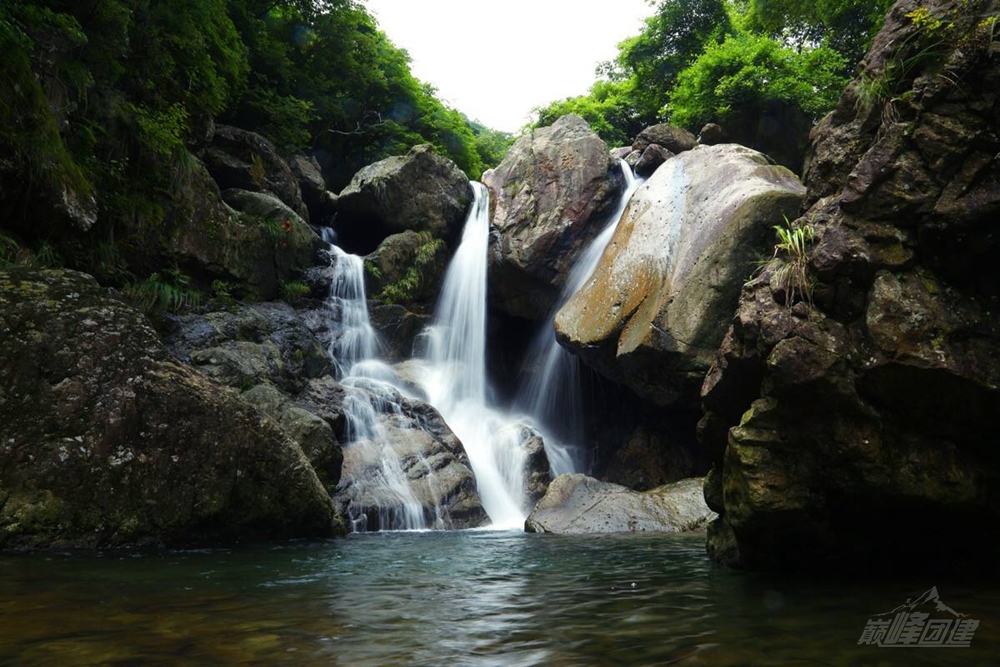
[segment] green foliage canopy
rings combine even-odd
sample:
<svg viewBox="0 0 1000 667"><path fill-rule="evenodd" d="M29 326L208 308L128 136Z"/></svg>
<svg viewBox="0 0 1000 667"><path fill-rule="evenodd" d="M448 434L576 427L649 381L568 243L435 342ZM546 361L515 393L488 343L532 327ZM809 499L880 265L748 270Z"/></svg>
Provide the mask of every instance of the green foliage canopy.
<svg viewBox="0 0 1000 667"><path fill-rule="evenodd" d="M697 132L705 122L720 122L732 140L763 150L793 169L799 168L810 125L831 108L878 28L892 0L819 0L810 3L797 0L661 0L640 34L621 42L617 58L598 67L599 79L587 95L557 101L537 110L535 127L548 125L567 113L579 113L611 145L625 145L647 125L667 121Z"/></svg>

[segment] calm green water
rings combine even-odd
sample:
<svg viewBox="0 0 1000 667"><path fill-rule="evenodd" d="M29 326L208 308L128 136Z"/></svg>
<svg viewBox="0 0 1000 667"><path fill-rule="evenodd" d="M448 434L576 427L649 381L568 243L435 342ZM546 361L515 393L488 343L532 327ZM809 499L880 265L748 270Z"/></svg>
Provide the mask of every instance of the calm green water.
<svg viewBox="0 0 1000 667"><path fill-rule="evenodd" d="M361 535L330 542L205 552L0 557L0 665L154 664L433 665L546 665L1000 665L1000 589L994 584L914 578L873 582L811 581L736 573L711 564L704 555L703 536L608 536L582 538L478 532ZM982 621L970 649L898 649L856 646L869 615L890 610L934 585L948 605ZM891 573L892 562L872 566Z"/></svg>

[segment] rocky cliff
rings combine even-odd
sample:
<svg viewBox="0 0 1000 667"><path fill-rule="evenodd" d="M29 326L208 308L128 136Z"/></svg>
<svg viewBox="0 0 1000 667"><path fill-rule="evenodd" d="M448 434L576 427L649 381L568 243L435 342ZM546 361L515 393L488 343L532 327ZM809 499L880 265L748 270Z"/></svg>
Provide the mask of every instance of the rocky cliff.
<svg viewBox="0 0 1000 667"><path fill-rule="evenodd" d="M706 500L722 516L710 528L708 550L716 560L753 568L815 567L818 562L871 565L995 558L995 547L980 540L981 531L998 520L1000 473L992 419L1000 410L1000 327L997 216L1000 212L1000 54L993 38L999 6L996 1L904 0L896 4L837 108L815 128L806 173L808 211L794 223L806 250L798 255L782 252L743 290L736 317L702 391L705 416L700 426L701 439L716 463L705 487Z"/></svg>

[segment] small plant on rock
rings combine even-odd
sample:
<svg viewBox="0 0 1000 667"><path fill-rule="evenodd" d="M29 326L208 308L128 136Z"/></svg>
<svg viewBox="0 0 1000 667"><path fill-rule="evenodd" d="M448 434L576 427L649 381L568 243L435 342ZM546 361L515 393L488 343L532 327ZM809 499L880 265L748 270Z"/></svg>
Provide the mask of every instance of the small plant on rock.
<svg viewBox="0 0 1000 667"><path fill-rule="evenodd" d="M281 284L282 299L291 304L296 304L309 295L310 291L309 287L303 283L298 281L286 281Z"/></svg>
<svg viewBox="0 0 1000 667"><path fill-rule="evenodd" d="M196 308L201 304L202 294L191 286L189 277L177 269L169 269L161 272L155 272L143 281L126 286L124 291L128 299L135 305L147 313L162 312L176 312L191 308Z"/></svg>
<svg viewBox="0 0 1000 667"><path fill-rule="evenodd" d="M785 226L778 225L774 227L778 236L778 242L775 246L773 259L779 259L779 255L784 255L781 266L776 270L775 277L785 294L785 304L790 307L798 296L802 298L808 303L812 305L812 285L808 272L808 248L814 241L814 229L812 225L803 225L793 228L787 220Z"/></svg>

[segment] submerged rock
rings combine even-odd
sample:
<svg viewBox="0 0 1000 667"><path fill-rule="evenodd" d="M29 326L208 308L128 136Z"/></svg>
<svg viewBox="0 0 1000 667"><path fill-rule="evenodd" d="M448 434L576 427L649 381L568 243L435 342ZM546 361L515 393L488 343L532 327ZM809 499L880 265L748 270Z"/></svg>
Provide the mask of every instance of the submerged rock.
<svg viewBox="0 0 1000 667"><path fill-rule="evenodd" d="M556 303L571 269L584 248L601 230L615 206L624 186L624 178L615 159L610 156L607 146L580 116L570 115L561 118L552 126L535 130L518 140L498 167L484 175L484 182L490 190L493 211L490 246L489 297L492 306L507 314L528 319L542 319Z"/></svg>
<svg viewBox="0 0 1000 667"><path fill-rule="evenodd" d="M644 492L636 492L622 486L599 481L581 474L564 474L556 478L550 485L546 494L533 510L526 521L526 532L543 533L575 534L633 532L682 532L702 530L715 515L705 504L702 489L704 479L688 479Z"/></svg>
<svg viewBox="0 0 1000 667"><path fill-rule="evenodd" d="M444 240L453 247L461 234L462 226L474 196L472 187L467 177L450 159L436 154L430 144L413 147L407 155L392 157L362 168L340 194L337 204L338 213L337 228L341 246L347 251L362 254L370 253L388 236L406 231L425 232Z"/></svg>
<svg viewBox="0 0 1000 667"><path fill-rule="evenodd" d="M894 6L863 64L863 73L847 88L836 109L815 128L807 178L809 211L794 224L813 226L816 241L808 248L808 278L814 282L813 303L787 303L774 262L744 289L733 325L704 384L701 439L716 463L705 492L722 517L709 530L709 553L717 560L748 568L857 567L867 570L874 563L892 563L894 567L954 568L956 562L978 561L992 569L999 551L983 540L983 530L1000 519L996 500L1000 483L995 420L1000 411L1000 327L997 217L1000 213L1000 179L995 154L1000 126L1000 61L989 55L992 42L982 16L1000 9L996 1L975 5L949 0L903 0ZM954 38L940 41L941 55L920 64L899 81L896 98L872 104L862 94L872 81L921 48L924 29L911 18L918 11L942 20Z"/></svg>
<svg viewBox="0 0 1000 667"><path fill-rule="evenodd" d="M745 279L754 269L754 260L771 253L773 226L797 212L805 190L791 171L774 165L759 152L735 145L694 148L670 159L637 191L590 280L560 309L555 321L558 340L601 373L661 405L677 403L695 405L701 382L721 343Z"/></svg>
<svg viewBox="0 0 1000 667"><path fill-rule="evenodd" d="M329 536L343 529L334 506L299 446L235 394L171 358L141 314L99 288L93 278L76 272L15 269L0 274L0 548L106 547L151 544L219 544L243 539Z"/></svg>

